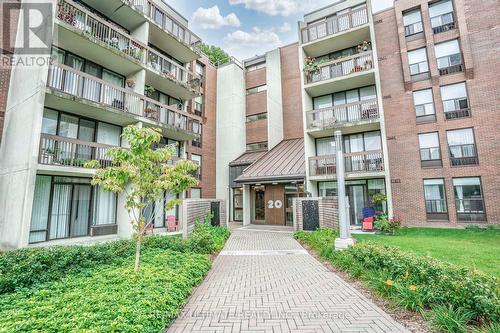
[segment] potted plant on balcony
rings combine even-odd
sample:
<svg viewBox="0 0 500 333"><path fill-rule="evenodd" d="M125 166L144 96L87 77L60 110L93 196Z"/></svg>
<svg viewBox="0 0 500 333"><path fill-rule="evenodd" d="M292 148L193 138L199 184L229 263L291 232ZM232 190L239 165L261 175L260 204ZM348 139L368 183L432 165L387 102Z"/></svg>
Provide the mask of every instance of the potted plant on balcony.
<svg viewBox="0 0 500 333"><path fill-rule="evenodd" d="M119 49L119 39L116 37L114 37L110 39L109 44L112 47L116 49Z"/></svg>
<svg viewBox="0 0 500 333"><path fill-rule="evenodd" d="M316 61L316 59L312 57L306 57L304 67L304 71L306 74L308 82L309 81L311 81L314 74L317 74L319 71L319 67L320 63Z"/></svg>
<svg viewBox="0 0 500 333"><path fill-rule="evenodd" d="M145 85L144 92L146 96L151 97L155 91L155 90L152 86L148 85Z"/></svg>
<svg viewBox="0 0 500 333"><path fill-rule="evenodd" d="M129 88L133 88L135 85L135 80L131 79L127 79L126 82L126 83Z"/></svg>
<svg viewBox="0 0 500 333"><path fill-rule="evenodd" d="M358 52L358 53L365 52L371 49L371 42L366 40L357 46Z"/></svg>

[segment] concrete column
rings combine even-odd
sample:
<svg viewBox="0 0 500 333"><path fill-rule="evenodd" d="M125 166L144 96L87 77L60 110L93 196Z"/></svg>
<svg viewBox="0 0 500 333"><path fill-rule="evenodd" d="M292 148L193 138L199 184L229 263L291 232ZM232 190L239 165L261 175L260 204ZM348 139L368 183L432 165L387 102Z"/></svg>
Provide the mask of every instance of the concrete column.
<svg viewBox="0 0 500 333"><path fill-rule="evenodd" d="M243 225L246 226L251 224L251 192L250 185L245 184L244 186L243 184Z"/></svg>
<svg viewBox="0 0 500 333"><path fill-rule="evenodd" d="M349 220L348 222L346 211L347 203L345 185L345 173L344 156L342 146L342 132L339 130L335 131L336 147L336 171L337 183L338 205L339 226L340 238L335 239L335 250L345 250L348 246L353 245L353 241L350 237Z"/></svg>

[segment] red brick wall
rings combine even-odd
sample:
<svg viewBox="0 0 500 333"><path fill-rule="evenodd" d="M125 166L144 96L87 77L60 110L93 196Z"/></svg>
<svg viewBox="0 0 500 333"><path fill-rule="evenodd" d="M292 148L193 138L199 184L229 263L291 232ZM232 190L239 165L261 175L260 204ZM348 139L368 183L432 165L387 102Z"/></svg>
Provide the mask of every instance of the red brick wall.
<svg viewBox="0 0 500 333"><path fill-rule="evenodd" d="M266 69L265 67L263 68L248 72L247 71L245 77L246 79L246 87L247 89L266 84L267 80L266 79Z"/></svg>
<svg viewBox="0 0 500 333"><path fill-rule="evenodd" d="M500 204L500 169L497 164L500 159L500 144L498 106L500 102L500 85L498 79L498 69L500 65L500 58L495 50L500 40L500 36L497 31L500 27L500 18L494 14L498 8L498 1L454 0L459 30L433 35L426 1L400 0L395 2L395 8L376 14L374 18L385 114L388 142L389 163L391 170L394 209L396 215L401 217L406 225L444 226L461 227L467 224L457 222L452 177L480 176L482 181L484 200L489 223L499 223ZM473 127L478 151L479 166L450 167L446 130ZM467 81L468 95L473 117L456 120L445 120L439 86ZM444 178L450 222L428 222L426 219L423 184L425 178ZM464 73L443 76L439 76L434 50L434 43L459 37L466 70ZM443 163L443 168L424 169L420 164L418 133L438 132L439 136ZM427 124L417 124L413 102L412 91L418 90L432 87L437 120ZM411 82L408 62L407 51L426 45L431 78L423 81ZM414 7L421 4L425 35L423 39L407 42L405 38L401 12Z"/></svg>
<svg viewBox="0 0 500 333"><path fill-rule="evenodd" d="M301 84L298 48L298 44L297 43L280 48L281 56L281 67L283 118L284 139L291 139L303 137L303 126L302 103Z"/></svg>

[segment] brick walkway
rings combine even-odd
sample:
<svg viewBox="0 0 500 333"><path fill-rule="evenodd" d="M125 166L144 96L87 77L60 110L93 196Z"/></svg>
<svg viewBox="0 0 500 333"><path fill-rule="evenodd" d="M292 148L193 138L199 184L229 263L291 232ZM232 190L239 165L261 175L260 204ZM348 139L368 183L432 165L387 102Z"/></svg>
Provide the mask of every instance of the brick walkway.
<svg viewBox="0 0 500 333"><path fill-rule="evenodd" d="M387 332L402 333L407 331L382 310L308 254L292 237L292 233L283 228L270 231L265 227L253 226L234 230L224 249L216 259L210 272L203 283L196 289L181 314L169 328L167 332Z"/></svg>

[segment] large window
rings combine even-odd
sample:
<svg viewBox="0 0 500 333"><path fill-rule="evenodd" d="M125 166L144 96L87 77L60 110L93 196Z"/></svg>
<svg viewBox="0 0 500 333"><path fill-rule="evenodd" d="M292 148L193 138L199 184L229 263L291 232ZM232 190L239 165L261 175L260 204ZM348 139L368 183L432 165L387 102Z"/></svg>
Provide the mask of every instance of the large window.
<svg viewBox="0 0 500 333"><path fill-rule="evenodd" d="M468 178L454 178L453 181L454 190L456 205L456 209L458 220L466 222L469 221L486 221L486 218L480 177L470 177Z"/></svg>
<svg viewBox="0 0 500 333"><path fill-rule="evenodd" d="M465 128L467 129L451 130L447 131L447 137L450 155L450 162L452 166L470 165L479 164L475 143L474 132L472 128Z"/></svg>
<svg viewBox="0 0 500 333"><path fill-rule="evenodd" d="M412 76L430 72L429 71L429 69L427 57L426 48L423 48L411 51L408 52L408 56L410 69L410 73Z"/></svg>
<svg viewBox="0 0 500 333"><path fill-rule="evenodd" d="M233 191L233 220L236 221L243 221L243 190L240 188L234 188Z"/></svg>
<svg viewBox="0 0 500 333"><path fill-rule="evenodd" d="M424 179L424 191L426 211L427 215L427 219L432 220L448 220L448 211L447 207L446 194L444 184L444 179Z"/></svg>
<svg viewBox="0 0 500 333"><path fill-rule="evenodd" d="M202 171L202 156L200 155L195 154L191 154L191 160L196 163L199 167L196 173L196 176L200 179L201 179Z"/></svg>
<svg viewBox="0 0 500 333"><path fill-rule="evenodd" d="M247 89L247 92L246 90L247 95L253 94L265 91L267 91L267 85L263 85L259 86Z"/></svg>
<svg viewBox="0 0 500 333"><path fill-rule="evenodd" d="M372 172L383 171L382 143L380 131L374 131L372 132L368 132L356 134L348 135L344 137L345 164L346 172Z"/></svg>
<svg viewBox="0 0 500 333"><path fill-rule="evenodd" d="M92 187L89 178L78 178L38 175L36 179L33 203L29 242L34 243L57 239L79 237L91 235L116 234L116 217L117 195L103 190L98 187Z"/></svg>
<svg viewBox="0 0 500 333"><path fill-rule="evenodd" d="M423 32L423 27L420 8L403 13L403 22L405 30L405 36L410 36Z"/></svg>
<svg viewBox="0 0 500 333"><path fill-rule="evenodd" d="M202 196L201 191L202 193L201 188L192 188L191 191L191 198L194 199L201 199Z"/></svg>
<svg viewBox="0 0 500 333"><path fill-rule="evenodd" d="M329 138L324 138L316 139L316 155L318 156L322 156L335 155L336 153L336 142L334 137L327 137Z"/></svg>
<svg viewBox="0 0 500 333"><path fill-rule="evenodd" d="M444 86L440 87L443 104L443 109L445 113L446 119L455 119L465 117L470 117L470 110L467 91L466 82Z"/></svg>
<svg viewBox="0 0 500 333"><path fill-rule="evenodd" d="M442 32L447 31L456 27L455 22L453 5L452 0L442 0L429 5L429 13L434 34Z"/></svg>
<svg viewBox="0 0 500 333"><path fill-rule="evenodd" d="M439 141L438 132L434 132L432 133L426 133L418 135L419 141L421 162L423 167L429 167L442 166L440 147Z"/></svg>
<svg viewBox="0 0 500 333"><path fill-rule="evenodd" d="M458 40L452 40L446 42L435 45L435 55L437 59L437 63L440 75L444 75L453 73L458 72L463 70L462 62L462 58L461 54L460 47Z"/></svg>
<svg viewBox="0 0 500 333"><path fill-rule="evenodd" d="M413 91L413 97L414 105L417 119L417 123L432 121L436 119L435 115L435 111L433 95L432 89L424 89L426 90Z"/></svg>

